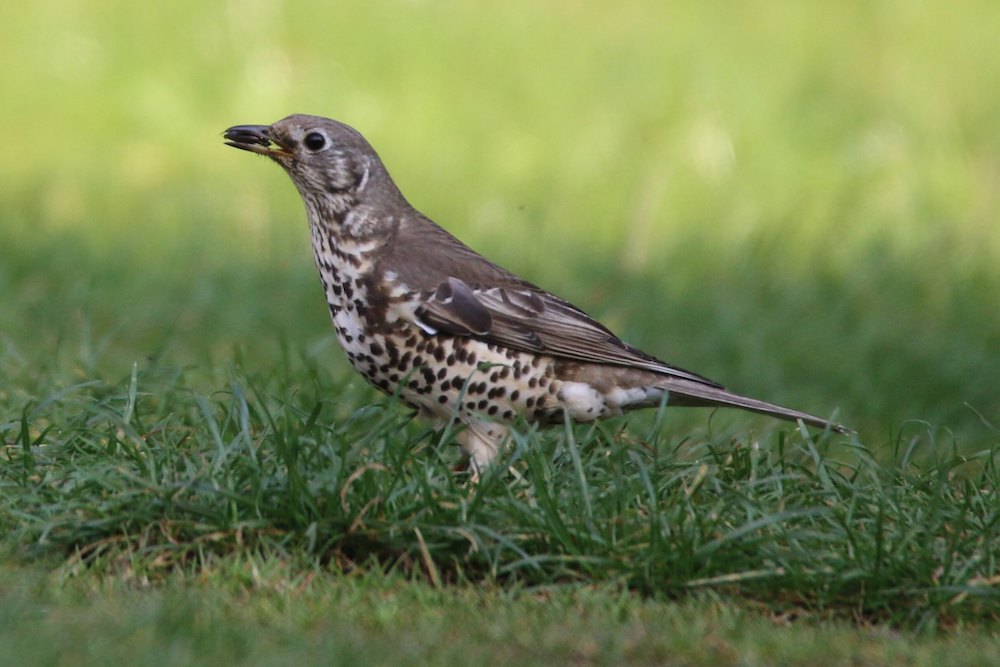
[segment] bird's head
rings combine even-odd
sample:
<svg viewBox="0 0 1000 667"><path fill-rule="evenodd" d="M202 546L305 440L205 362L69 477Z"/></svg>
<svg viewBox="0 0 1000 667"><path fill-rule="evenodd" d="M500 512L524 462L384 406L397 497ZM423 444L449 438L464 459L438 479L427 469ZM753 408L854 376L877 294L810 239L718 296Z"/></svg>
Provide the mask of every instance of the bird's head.
<svg viewBox="0 0 1000 667"><path fill-rule="evenodd" d="M234 147L267 156L279 164L287 171L307 203L328 204L355 204L371 191L379 190L383 196L398 194L375 151L359 132L347 125L331 119L315 116L298 114L289 116L271 125L245 125L230 127L224 134L227 144Z"/></svg>

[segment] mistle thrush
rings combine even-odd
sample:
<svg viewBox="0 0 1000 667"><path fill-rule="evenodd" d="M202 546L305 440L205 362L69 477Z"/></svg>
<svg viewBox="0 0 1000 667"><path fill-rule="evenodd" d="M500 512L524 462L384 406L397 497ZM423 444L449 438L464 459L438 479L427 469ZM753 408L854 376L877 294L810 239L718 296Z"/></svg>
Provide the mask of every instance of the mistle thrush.
<svg viewBox="0 0 1000 667"><path fill-rule="evenodd" d="M664 398L672 406L731 406L844 433L848 429L819 417L727 391L714 381L668 364L629 345L577 307L485 259L415 209L404 198L374 150L358 131L338 121L309 115L292 115L269 126L249 125L231 127L224 135L228 145L269 157L284 168L299 191L307 209L313 252L338 339L353 367L382 392L396 396L427 417L445 420L456 418L465 426L457 437L477 472L494 460L511 424L519 418L538 425L561 423L566 416L582 422L608 417L631 409L658 406Z"/></svg>

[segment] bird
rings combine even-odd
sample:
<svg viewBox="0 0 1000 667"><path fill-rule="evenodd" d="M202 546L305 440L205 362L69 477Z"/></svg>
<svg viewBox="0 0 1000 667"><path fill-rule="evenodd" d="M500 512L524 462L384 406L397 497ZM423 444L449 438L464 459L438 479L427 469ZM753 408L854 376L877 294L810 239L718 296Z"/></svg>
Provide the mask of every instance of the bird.
<svg viewBox="0 0 1000 667"><path fill-rule="evenodd" d="M295 113L269 125L236 125L223 133L227 145L267 157L282 166L297 188L306 209L314 258L337 337L352 367L372 385L436 422L460 425L456 438L476 476L495 462L515 425L585 422L611 417L635 409L661 406L734 407L839 433L851 432L846 427L817 416L728 391L717 382L665 362L629 344L575 305L491 262L410 205L368 141L353 127L329 118Z"/></svg>

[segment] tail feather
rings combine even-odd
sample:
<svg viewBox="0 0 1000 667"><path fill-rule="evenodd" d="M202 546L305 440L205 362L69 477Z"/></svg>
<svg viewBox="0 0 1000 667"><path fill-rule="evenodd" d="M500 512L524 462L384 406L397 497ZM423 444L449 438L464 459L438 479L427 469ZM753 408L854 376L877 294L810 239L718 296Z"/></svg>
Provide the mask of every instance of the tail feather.
<svg viewBox="0 0 1000 667"><path fill-rule="evenodd" d="M787 408L731 392L722 388L678 378L667 378L662 387L668 392L668 404L683 406L705 407L718 406L734 407L790 421L800 420L809 425L845 434L853 432L852 429L808 413Z"/></svg>

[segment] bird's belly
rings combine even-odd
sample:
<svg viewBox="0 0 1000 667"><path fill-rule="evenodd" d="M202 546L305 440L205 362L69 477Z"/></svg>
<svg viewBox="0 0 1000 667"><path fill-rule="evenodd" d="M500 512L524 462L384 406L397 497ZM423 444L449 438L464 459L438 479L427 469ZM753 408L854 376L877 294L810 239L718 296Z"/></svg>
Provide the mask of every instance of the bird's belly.
<svg viewBox="0 0 1000 667"><path fill-rule="evenodd" d="M520 418L529 422L550 423L563 421L565 412L575 421L589 421L618 414L640 402L649 405L649 396L639 389L634 397L617 389L606 394L583 382L566 381L559 377L558 364L551 356L517 351L470 338L428 333L405 323L384 334L342 310L333 317L338 338L352 366L372 385L388 395L397 395L406 403L429 417L447 419L455 415L509 422Z"/></svg>

